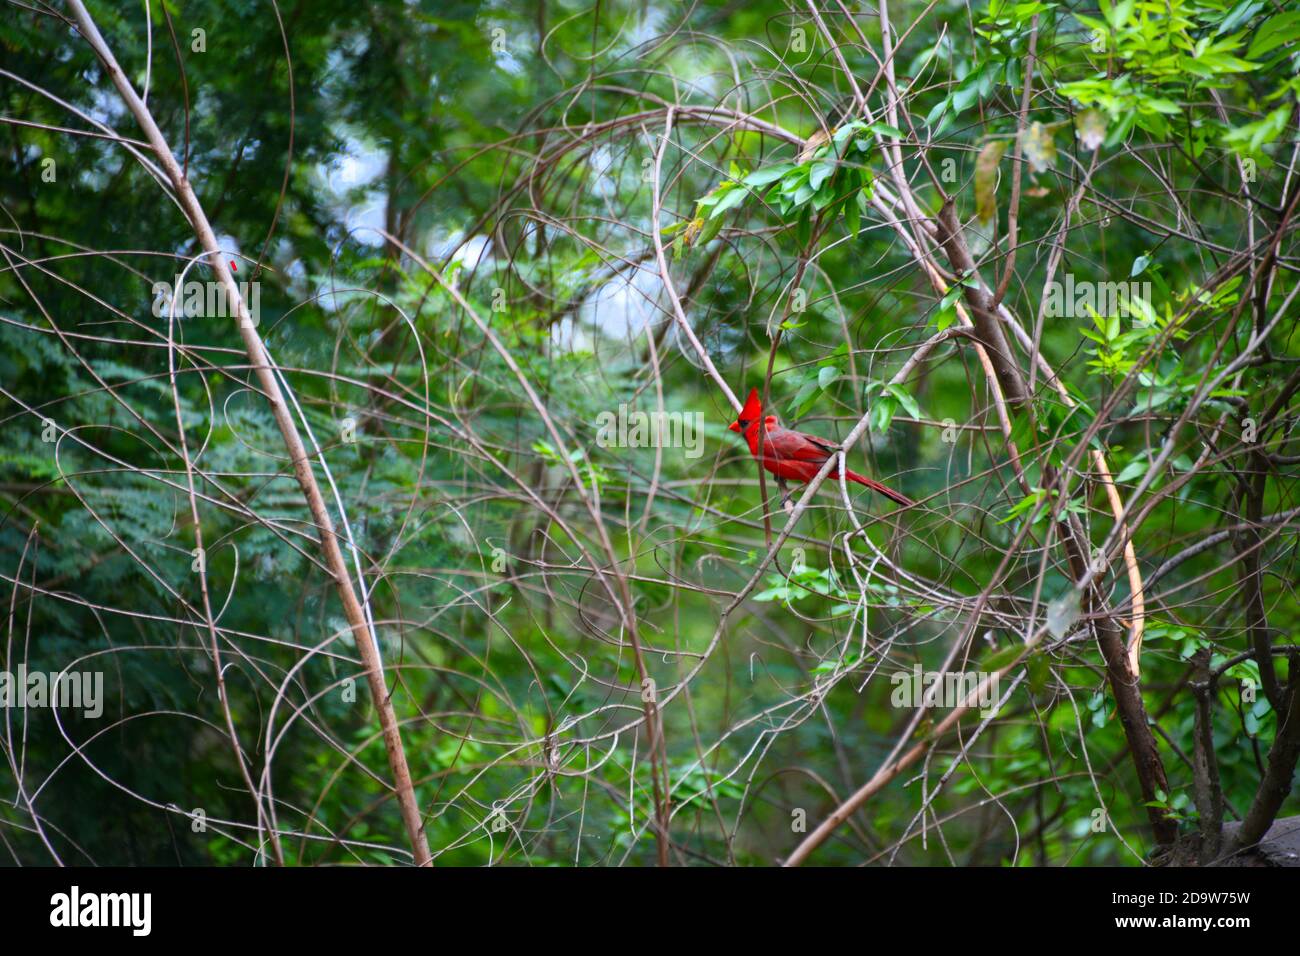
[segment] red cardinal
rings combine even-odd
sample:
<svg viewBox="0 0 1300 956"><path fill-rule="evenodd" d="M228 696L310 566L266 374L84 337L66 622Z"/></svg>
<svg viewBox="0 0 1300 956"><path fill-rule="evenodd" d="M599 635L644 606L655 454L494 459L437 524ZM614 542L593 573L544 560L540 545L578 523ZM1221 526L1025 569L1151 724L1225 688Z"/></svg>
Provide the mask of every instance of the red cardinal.
<svg viewBox="0 0 1300 956"><path fill-rule="evenodd" d="M815 477L827 460L838 452L838 446L822 438L781 427L776 417L771 415L764 417L758 390L752 389L737 420L728 426L731 431L743 434L753 455L758 457L760 424L764 427L762 464L765 469L775 475L782 492L786 492L785 479L807 482ZM874 480L851 471L845 471L847 480L856 482L882 494L902 506L910 506L915 503L905 496ZM838 480L838 469L833 469L828 476L830 480Z"/></svg>

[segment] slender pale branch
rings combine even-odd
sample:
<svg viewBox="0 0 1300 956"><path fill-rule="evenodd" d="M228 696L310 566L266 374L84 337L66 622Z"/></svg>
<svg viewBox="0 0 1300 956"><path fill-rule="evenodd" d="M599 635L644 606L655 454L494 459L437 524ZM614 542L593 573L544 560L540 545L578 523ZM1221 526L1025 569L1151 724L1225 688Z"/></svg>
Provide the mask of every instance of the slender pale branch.
<svg viewBox="0 0 1300 956"><path fill-rule="evenodd" d="M417 866L432 865L431 857L392 701L385 682L382 659L347 569L332 519L268 354L226 262L208 218L148 108L131 85L81 0L68 0L79 29L101 61L124 102L143 131L206 254L209 265L221 283L237 317L240 333L260 388L267 397L319 535L321 547L362 661L379 717L398 804Z"/></svg>

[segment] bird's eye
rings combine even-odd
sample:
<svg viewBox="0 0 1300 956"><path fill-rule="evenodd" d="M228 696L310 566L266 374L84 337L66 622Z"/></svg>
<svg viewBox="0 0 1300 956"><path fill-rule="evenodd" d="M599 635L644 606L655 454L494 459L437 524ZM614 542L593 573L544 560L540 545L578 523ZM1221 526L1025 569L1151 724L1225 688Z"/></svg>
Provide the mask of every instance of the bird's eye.
<svg viewBox="0 0 1300 956"><path fill-rule="evenodd" d="M742 419L738 419L738 424L743 428L747 427L750 423L749 420Z"/></svg>

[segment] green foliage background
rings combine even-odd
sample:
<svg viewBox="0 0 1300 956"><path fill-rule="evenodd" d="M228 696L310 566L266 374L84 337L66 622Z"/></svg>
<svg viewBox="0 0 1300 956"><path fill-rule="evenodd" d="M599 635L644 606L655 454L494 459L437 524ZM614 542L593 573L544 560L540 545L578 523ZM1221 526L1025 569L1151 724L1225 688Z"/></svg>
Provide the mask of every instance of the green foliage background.
<svg viewBox="0 0 1300 956"><path fill-rule="evenodd" d="M1277 724L1267 699L1242 701L1240 680L1260 681L1248 649L1240 544L1246 487L1270 517L1259 553L1267 626L1280 647L1294 644L1296 405L1294 162L1300 12L1265 2L891 4L905 122L845 118L852 87L802 4L499 3L311 1L273 5L232 1L152 5L89 4L109 45L147 99L240 272L261 283L261 330L323 448L358 546L430 842L441 864L652 864L657 855L640 677L617 613L582 554L599 552L582 494L597 498L634 598L649 675L673 696L663 713L675 863L761 865L784 859L802 837L791 820L820 821L885 761L911 714L891 705L894 672L937 667L989 593L970 642L968 671L1017 646L1073 581L1054 544L1052 507L1080 515L1098 544L1114 525L1103 490L1079 478L1066 502L1020 489L971 343L948 339L901 386L884 385L924 340L957 322L957 294L937 293L871 202L896 174L885 141L906 140L901 172L933 215L941 200L930 173L952 194L988 277L1004 267L1011 168L1024 161L1019 252L1004 302L1034 334L1054 242L1079 281L1150 283L1145 309L1044 319L1040 350L1082 407L1071 414L1038 377L1038 432L1014 421L1031 489L1082 447L1105 449L1124 498L1148 510L1133 535L1148 594L1142 687L1170 778L1165 805L1192 832L1193 654L1207 648L1222 670L1212 732L1227 805L1249 807ZM173 401L205 477L201 517L233 721L296 865L409 861L359 663L270 410L254 389L234 321L187 317L173 333L186 352L173 397L166 320L151 315L153 282L170 279L201 250L170 195L121 144L65 129L140 135L86 44L58 18L13 5L0 25L5 136L0 219L0 574L8 610L4 667L103 669L109 699L103 719L9 709L0 782L34 802L0 800L0 860L84 863L251 865L268 862L222 716L190 552L195 547ZM1051 865L1138 864L1151 834L1087 619L1026 663L1023 681L930 806L922 842L919 764L855 814L815 861ZM839 492L824 491L751 597L720 617L767 550L755 468L727 425L734 413L673 324L654 255L653 181L669 103L676 117L662 164L661 238L689 319L732 389L768 386L781 420L838 439L871 415L851 463L925 504L903 519L863 491L858 577L847 568ZM601 447L598 414L664 409L702 415L705 452ZM435 265L503 341L566 441L562 453L506 363L421 261ZM882 40L878 17L831 18L852 73L869 84ZM1241 355L1280 309L1264 350L1208 396L1197 389ZM1017 142L1027 49L1037 29L1031 133ZM1127 621L1128 583L1115 554L1102 589ZM945 774L961 745L949 735L935 749L928 784ZM1216 544L1156 575L1171 556L1226 529ZM800 140L827 125L832 141L802 157ZM1238 440L1253 415L1262 453ZM1174 453L1137 489L1168 441ZM1087 178L1065 235L1062 216Z"/></svg>

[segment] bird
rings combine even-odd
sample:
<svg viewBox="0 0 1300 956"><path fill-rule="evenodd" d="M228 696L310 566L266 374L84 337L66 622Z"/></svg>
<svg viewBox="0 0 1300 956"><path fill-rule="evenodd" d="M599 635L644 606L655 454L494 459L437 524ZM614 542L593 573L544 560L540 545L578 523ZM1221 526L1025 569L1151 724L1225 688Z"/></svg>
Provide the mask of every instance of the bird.
<svg viewBox="0 0 1300 956"><path fill-rule="evenodd" d="M800 164L807 162L813 158L819 148L830 142L840 125L849 120L853 116L855 103L854 98L850 96L843 99L839 105L828 110L822 123L808 138L802 145L796 161Z"/></svg>
<svg viewBox="0 0 1300 956"><path fill-rule="evenodd" d="M828 143L836 130L818 129L812 133L803 145L796 161L801 164L811 160L819 148Z"/></svg>
<svg viewBox="0 0 1300 956"><path fill-rule="evenodd" d="M757 388L751 390L737 419L728 426L729 430L744 436L754 457L759 455L760 427L763 431L762 466L775 476L783 495L783 504L788 503L789 495L786 479L807 482L815 477L827 460L839 452L839 446L823 438L782 427L774 414L765 416ZM868 487L904 507L915 504L911 499L875 480L846 469L845 478ZM829 473L829 479L835 480L840 477L837 467Z"/></svg>

